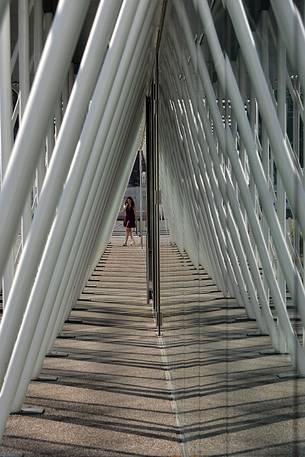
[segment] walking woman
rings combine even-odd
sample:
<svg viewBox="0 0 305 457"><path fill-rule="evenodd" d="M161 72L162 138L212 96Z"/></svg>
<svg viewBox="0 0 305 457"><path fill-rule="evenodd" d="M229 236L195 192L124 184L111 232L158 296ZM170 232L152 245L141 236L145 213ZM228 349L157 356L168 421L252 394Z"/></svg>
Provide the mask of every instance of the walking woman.
<svg viewBox="0 0 305 457"><path fill-rule="evenodd" d="M127 246L128 238L130 237L133 246L135 245L135 241L133 237L132 229L136 227L136 221L135 206L134 201L130 196L126 199L124 207L125 211L124 223L123 224L125 228L126 232L125 241L123 245L123 246Z"/></svg>

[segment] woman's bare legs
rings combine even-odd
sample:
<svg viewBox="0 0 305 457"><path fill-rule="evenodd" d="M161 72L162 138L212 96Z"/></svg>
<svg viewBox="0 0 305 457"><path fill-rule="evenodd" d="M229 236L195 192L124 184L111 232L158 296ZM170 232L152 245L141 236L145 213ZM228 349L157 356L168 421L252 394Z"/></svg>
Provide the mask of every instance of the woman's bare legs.
<svg viewBox="0 0 305 457"><path fill-rule="evenodd" d="M128 238L130 237L131 240L133 245L135 245L135 241L133 237L132 230L131 228L126 228L125 242L124 242L123 246L127 246Z"/></svg>
<svg viewBox="0 0 305 457"><path fill-rule="evenodd" d="M123 245L123 246L127 246L128 239L130 235L130 229L126 227L125 231L126 231L125 237L125 241Z"/></svg>
<svg viewBox="0 0 305 457"><path fill-rule="evenodd" d="M135 245L135 241L133 237L132 229L130 229L130 236L133 246Z"/></svg>

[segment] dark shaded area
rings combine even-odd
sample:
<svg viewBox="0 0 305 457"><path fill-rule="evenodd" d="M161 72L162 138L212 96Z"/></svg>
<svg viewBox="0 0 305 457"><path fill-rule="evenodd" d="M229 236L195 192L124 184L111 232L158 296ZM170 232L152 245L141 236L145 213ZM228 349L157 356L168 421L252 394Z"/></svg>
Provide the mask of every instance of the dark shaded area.
<svg viewBox="0 0 305 457"><path fill-rule="evenodd" d="M131 173L128 186L132 187L136 187L140 186L140 167L139 154L138 154L135 160L135 161L132 172ZM142 155L142 172L146 172L146 164L144 159Z"/></svg>
<svg viewBox="0 0 305 457"><path fill-rule="evenodd" d="M161 305L164 319L163 342L184 444L187 450L188 455L216 457L241 456L262 457L266 455L288 457L303 455L304 444L302 438L305 421L305 379L298 377L286 355L277 353L272 349L270 338L257 331L255 321L248 318L244 308L240 307L234 298L221 297L217 289L211 290L209 275L197 272L197 280L192 281L200 284L200 288L180 288L180 284L184 281L183 274L188 275L190 266L188 262L180 263L181 254L173 243L163 242L163 256L161 250L162 284L161 293L162 301ZM175 276L174 283L169 285L162 278L180 265L180 274ZM180 301L178 294L176 299L176 293L181 290ZM189 298L197 295L197 301ZM206 286L210 292L205 293Z"/></svg>

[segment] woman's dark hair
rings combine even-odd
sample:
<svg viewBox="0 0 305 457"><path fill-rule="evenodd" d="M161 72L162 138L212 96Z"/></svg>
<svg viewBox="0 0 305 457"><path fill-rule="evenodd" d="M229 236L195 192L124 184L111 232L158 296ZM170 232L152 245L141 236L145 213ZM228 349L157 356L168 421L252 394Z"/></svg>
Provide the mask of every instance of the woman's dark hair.
<svg viewBox="0 0 305 457"><path fill-rule="evenodd" d="M135 204L133 198L130 196L129 195L126 199L125 204L129 203L128 202L128 199L132 200L131 201L131 207L134 208Z"/></svg>

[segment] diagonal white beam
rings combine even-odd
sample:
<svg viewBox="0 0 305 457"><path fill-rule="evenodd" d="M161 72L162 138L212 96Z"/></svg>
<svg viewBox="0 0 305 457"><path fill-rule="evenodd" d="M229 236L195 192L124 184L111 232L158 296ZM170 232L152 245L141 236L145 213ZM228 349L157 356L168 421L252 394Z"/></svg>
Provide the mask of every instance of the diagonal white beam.
<svg viewBox="0 0 305 457"><path fill-rule="evenodd" d="M48 325L35 368L35 373L39 372L42 364L46 349L52 347L54 340L61 328L71 306L78 297L81 291L80 286L84 281L84 274L88 269L93 257L97 259L95 263L100 259L95 253L97 252L102 240L108 241L113 224L111 212L112 207L118 208L117 199L122 200L122 193L127 184L125 180L129 176L134 159L134 155L138 148L129 149L129 144L114 141L115 148L111 148L111 153L108 154L107 162L112 162L111 168L105 166L103 159L99 164L99 169L94 178L94 187L90 189L88 200L92 203L86 205L81 222L76 234L68 261L62 276L58 267L55 271L55 282L53 292L48 290L47 302L52 312L50 319L55 325ZM114 179L115 169L118 174L119 169L124 169L124 182L115 183ZM55 300L51 297L54 290L59 290ZM113 160L117 151L122 151L122 155ZM138 109L134 111L141 116L141 110L137 102ZM38 346L33 341L32 348L36 351ZM40 332L35 333L34 339L39 338ZM133 123L127 131L133 132ZM135 78L135 82L139 82L139 78ZM137 84L138 89L143 84ZM62 256L60 252L59 265ZM128 101L132 100L134 93L132 98L128 97ZM122 123L122 129L117 132L124 131ZM107 194L109 198L102 198ZM130 126L125 121L125 126ZM114 201L111 200L114 195Z"/></svg>
<svg viewBox="0 0 305 457"><path fill-rule="evenodd" d="M233 253L234 245L240 260L242 269L242 273L245 277L245 281L251 297L251 304L246 297L246 304L249 316L253 317L253 313L255 314L259 327L263 331L265 331L266 326L262 318L261 311L258 304L252 279L247 265L246 258L242 250L238 235L237 229L231 216L231 213L227 205L226 213L227 223L225 221L225 214L221 199L223 197L224 201L228 201L228 195L231 190L230 186L224 176L217 175L219 185L214 181L215 175L211 166L211 161L218 159L216 148L213 138L207 125L206 113L201 116L202 121L205 126L205 137L209 142L211 152L208 158L207 146L204 142L203 136L196 132L194 128L194 123L190 122L192 129L192 135L195 140L198 136L198 146L200 143L200 150L202 155L199 154L198 166L202 176L205 181L205 186L207 190L210 184L221 219L222 225L225 228L229 224L233 245L229 244L231 239L227 238L229 250ZM186 83L195 111L196 101L196 97L191 82L192 81L189 68L189 64L184 63L180 56L180 61L182 70L186 76ZM176 51L177 56L179 49L178 33L174 30L173 41ZM209 180L206 179L206 173L203 167L202 158L205 157L204 161L208 172ZM203 103L197 104L198 114L203 112ZM213 168L217 172L221 169L220 165ZM233 192L229 198L235 195ZM191 115L189 112L189 117L191 120ZM186 94L185 99L189 98ZM222 197L219 196L222 192Z"/></svg>
<svg viewBox="0 0 305 457"><path fill-rule="evenodd" d="M0 196L0 212L1 216L0 225L0 274L2 274L16 233L19 220L27 197L30 190L38 159L52 112L60 91L64 77L68 69L81 27L90 3L82 0L61 0L57 8L57 12L51 30L48 37L23 118L8 166Z"/></svg>
<svg viewBox="0 0 305 457"><path fill-rule="evenodd" d="M250 80L259 104L259 109L269 137L275 161L286 191L288 199L294 214L299 222L304 234L305 232L305 192L304 185L291 157L277 114L265 77L256 48L255 43L247 18L243 3L239 0L224 0L230 15L237 38L247 67ZM199 3L200 10L202 8L201 18L204 19L205 12L209 10L206 0ZM205 20L206 27L212 27L211 18L209 21ZM225 72L225 66L222 71Z"/></svg>
<svg viewBox="0 0 305 457"><path fill-rule="evenodd" d="M246 209L253 235L255 239L262 263L270 288L282 327L285 332L285 336L292 355L297 359L299 368L303 373L305 369L304 364L303 349L298 341L294 332L275 277L271 261L257 216L254 210L251 195L238 157L234 140L230 128L225 131L218 106L216 102L216 97L205 61L201 53L198 53L200 77L213 120L219 143L223 152L228 154L240 191L240 195ZM197 61L191 32L183 3L179 1L179 7L176 11L183 27L193 61ZM210 14L204 17L209 23L209 27L213 27L213 23L210 18ZM217 54L218 63L222 63L223 56L222 52ZM200 4L208 5L204 0ZM240 93L237 91L236 96L240 97ZM244 109L241 108L244 116L245 116ZM230 96L232 104L234 99ZM252 146L248 150L253 151Z"/></svg>
<svg viewBox="0 0 305 457"><path fill-rule="evenodd" d="M107 105L95 144L91 153L91 147L86 151L82 150L81 154L74 162L57 211L57 217L48 241L46 252L43 258L18 338L0 398L1 410L8 408L13 391L12 384L17 389L18 381L15 376L21 373L26 354L41 311L41 305L44 301L54 272L60 283L67 268L67 259L73 247L80 221L85 214L85 205L95 196L103 195L103 192L97 192L96 188L98 183L103 183L107 177L107 172L116 154L109 154L115 135L120 133L123 129L116 130L116 126L124 110L124 106L129 95L137 91L142 85L133 85L133 91L130 90L134 81L134 75L138 70L137 65L143 60L143 56L139 58L141 51L145 56L146 47L150 40L144 39L151 23L154 10L146 0L141 6L136 13L133 26L130 31L126 46ZM100 95L104 85L103 72L97 85L97 89L90 108L91 116L88 117L88 123L92 124L92 117L99 117L100 104ZM45 315L41 315L41 319L45 321L45 328L37 333L40 337L47 331L53 333L54 329ZM27 372L31 374L31 366L36 362L37 355L29 361ZM50 313L55 299L48 299L49 310L44 310L44 314ZM52 291L53 295L58 291L59 285L53 283ZM132 7L129 11L130 18L134 17L134 10ZM100 32L104 31L106 24L100 23ZM34 346L38 352L42 342ZM29 380L23 373L22 380L23 386L25 379ZM124 17L129 25L126 9ZM10 374L14 373L14 379L10 381ZM105 15L101 14L101 18L107 22ZM93 183L96 191L91 192ZM111 3L104 3L110 8ZM66 259L61 255L66 252ZM121 42L119 35L116 39ZM105 148L106 136L108 141ZM87 223L88 218L83 217ZM116 116L112 117L115 110ZM137 39L143 35L143 39ZM74 221L72 227L70 221ZM137 41L138 45L134 52Z"/></svg>
<svg viewBox="0 0 305 457"><path fill-rule="evenodd" d="M8 301L7 312L4 314L0 329L0 373L0 383L4 376L6 368L30 292L32 283L36 273L54 213L74 152L93 88L96 82L101 63L107 51L107 46L117 19L121 4L120 0L111 3L103 2L98 10L94 26L90 35L81 65L66 113L62 131L56 145L41 194L40 199L30 231L28 239L20 260ZM88 124L92 126L94 120L91 109L88 114ZM89 140L94 141L94 131L92 140L88 131L85 136L87 141L83 138L83 143L88 144ZM135 9L131 9L132 14ZM111 85L111 80L107 83ZM107 91L107 86L103 89ZM64 157L65 161L60 159Z"/></svg>
<svg viewBox="0 0 305 457"><path fill-rule="evenodd" d="M304 92L305 90L305 57L304 53L305 45L305 32L303 23L298 10L292 0L271 0L272 7L278 26L279 31L288 51L288 55L294 68L300 75L301 84Z"/></svg>
<svg viewBox="0 0 305 457"><path fill-rule="evenodd" d="M176 118L179 128L183 136L182 142L176 138L176 146L174 146L174 156L171 161L174 163L176 153L180 148L180 160L176 160L177 164L179 168L176 172L176 181L179 182L179 176L183 176L185 184L188 189L185 197L188 202L187 207L191 209L191 220L199 219L199 225L198 230L202 235L202 241L209 258L209 264L213 264L215 256L221 265L219 274L214 265L213 272L213 277L225 294L227 285L221 273L227 269L231 278L230 285L230 293L232 296L239 293L237 290L233 290L234 284L234 275L231 269L231 265L227 264L227 260L226 256L227 252L223 241L220 236L215 236L215 224L214 217L210 208L212 204L206 197L202 195L202 190L200 186L200 178L198 178L198 169L197 164L198 158L194 163L192 144L195 149L194 140L197 135L191 137L186 124L186 115L182 116L178 107L176 110ZM171 94L173 99L178 98L183 107L183 102L183 97L179 97L179 83L177 75L182 72L178 69L170 65L170 55L162 59L167 61L167 66L164 66L164 73L168 75L172 75L172 79L165 88L164 93ZM195 214L194 207L195 196L198 196L198 190L202 197L201 202L203 206L198 202L200 209L198 216ZM197 191L193 178L194 174L197 176L198 186L199 186ZM168 126L166 130L168 133L173 124L168 121ZM168 117L169 109L164 111L164 118ZM168 145L168 151L172 151L171 140ZM184 100L189 100L187 95ZM192 231L196 234L196 228ZM172 101L174 107L176 102Z"/></svg>
<svg viewBox="0 0 305 457"><path fill-rule="evenodd" d="M247 149L251 172L260 195L260 200L267 220L270 228L279 261L293 299L299 307L299 313L305 326L305 291L299 275L292 259L281 227L278 220L273 203L273 199L269 191L267 182L258 153L253 136L244 108L243 103L233 71L228 57L225 58L220 47L210 10L206 0L202 0L200 4L199 10L207 35L208 40L218 76L223 89L225 88L231 100L233 111L236 117L242 138ZM299 197L293 200L298 209L301 205L305 215L304 200L301 193L305 191L302 182L290 159L290 154L288 151L286 155L281 156L281 166L282 170L287 170L288 174L295 186L292 190L294 195ZM277 115L271 99L270 103L264 112L264 121L270 140L274 137L274 132L270 126L269 122L272 118L276 123L279 129L276 141L280 143L280 147L287 148ZM265 83L264 97L270 96L269 91L259 60L258 61L259 68L258 73L262 72L259 79ZM265 102L262 98L262 94L259 94L259 110ZM283 183L288 195L287 180L283 179ZM252 83L257 80L253 76L254 69L252 69ZM275 146L273 143L273 150L274 155L280 152L274 150ZM233 8L237 8L238 0L234 4ZM255 48L254 50L255 55L258 60ZM294 175L296 182L294 183L293 176ZM302 188L298 187L298 181ZM229 2L231 7L233 2ZM247 28L245 23L244 28Z"/></svg>
<svg viewBox="0 0 305 457"><path fill-rule="evenodd" d="M0 0L0 24L1 26L1 22L3 18L5 10L7 5L9 4L10 0Z"/></svg>

